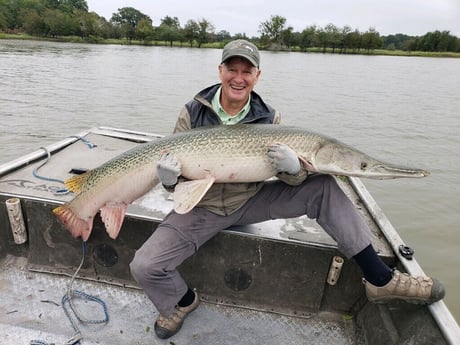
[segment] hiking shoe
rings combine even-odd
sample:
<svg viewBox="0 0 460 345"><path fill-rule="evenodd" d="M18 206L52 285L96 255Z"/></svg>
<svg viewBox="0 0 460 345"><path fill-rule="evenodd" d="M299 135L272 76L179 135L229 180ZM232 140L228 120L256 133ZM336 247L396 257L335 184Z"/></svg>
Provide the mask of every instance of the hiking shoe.
<svg viewBox="0 0 460 345"><path fill-rule="evenodd" d="M435 279L429 277L419 276L415 277L411 276L406 273L402 273L397 270L394 270L392 279L386 285L379 287L371 284L363 279L368 300L374 303L383 303L395 300L401 300L415 304L430 304L442 299L445 295L445 291L441 282Z"/></svg>
<svg viewBox="0 0 460 345"><path fill-rule="evenodd" d="M197 308L200 302L199 296L195 290L195 298L191 305L186 307L182 307L176 306L175 310L168 318L160 314L154 325L155 332L158 337L162 339L166 339L171 337L177 333L180 329L187 315L193 311Z"/></svg>

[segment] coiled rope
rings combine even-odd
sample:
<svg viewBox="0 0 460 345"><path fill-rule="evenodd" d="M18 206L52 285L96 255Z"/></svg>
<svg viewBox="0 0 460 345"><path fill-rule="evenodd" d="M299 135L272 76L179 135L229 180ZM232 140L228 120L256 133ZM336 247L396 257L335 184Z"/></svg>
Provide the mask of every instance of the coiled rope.
<svg viewBox="0 0 460 345"><path fill-rule="evenodd" d="M69 320L74 331L73 336L62 345L80 345L83 338L83 336L78 326L77 322L91 324L100 324L107 323L109 320L108 310L104 300L77 290L72 290L72 286L77 275L83 265L86 254L86 243L82 240L82 259L79 266L72 277L67 289L66 293L61 300L61 305L66 315ZM90 319L83 317L81 313L73 303L73 298L79 298L86 301L98 303L102 307L104 318L100 319ZM50 343L40 340L32 340L29 345L54 345L54 343Z"/></svg>

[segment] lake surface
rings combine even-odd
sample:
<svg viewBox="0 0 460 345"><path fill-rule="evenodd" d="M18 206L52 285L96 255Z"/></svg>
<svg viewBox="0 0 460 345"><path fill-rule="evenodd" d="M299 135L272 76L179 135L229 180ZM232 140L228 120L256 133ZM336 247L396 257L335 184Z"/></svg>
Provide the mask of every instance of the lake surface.
<svg viewBox="0 0 460 345"><path fill-rule="evenodd" d="M446 303L456 318L460 320L459 267L460 228L460 59L374 56L350 56L278 52L261 52L262 74L256 89L266 101L281 111L284 123L301 126L336 138L383 160L431 170L431 176L424 179L407 180L363 181L406 243L415 249L417 259L427 273L443 281L447 290ZM217 67L222 50L211 49L119 46L0 40L0 164L93 126L102 125L169 135L172 130L181 107L201 89L218 81Z"/></svg>

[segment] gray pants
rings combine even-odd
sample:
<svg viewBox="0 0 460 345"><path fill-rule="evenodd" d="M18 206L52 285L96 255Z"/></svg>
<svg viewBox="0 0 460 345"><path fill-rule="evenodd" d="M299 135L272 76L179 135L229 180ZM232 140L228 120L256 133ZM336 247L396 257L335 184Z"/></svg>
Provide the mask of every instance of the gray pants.
<svg viewBox="0 0 460 345"><path fill-rule="evenodd" d="M226 216L217 215L203 208L196 208L186 214L169 213L151 236L136 253L130 265L132 275L162 315L167 316L171 315L175 306L189 288L176 268L186 259L196 252L200 246L210 239L220 231L234 225L247 225L273 219L298 217L306 214L310 219L315 219L338 244L339 250L346 256L350 258L371 244L372 235L367 225L357 212L353 204L343 192L332 177L328 175L310 175L300 186L290 186L278 180L266 182L262 189L241 208L233 214Z"/></svg>

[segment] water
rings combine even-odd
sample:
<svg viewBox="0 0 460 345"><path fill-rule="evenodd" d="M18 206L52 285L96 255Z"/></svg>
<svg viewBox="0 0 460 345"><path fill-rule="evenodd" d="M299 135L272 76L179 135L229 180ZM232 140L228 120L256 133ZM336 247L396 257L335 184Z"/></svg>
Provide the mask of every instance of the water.
<svg viewBox="0 0 460 345"><path fill-rule="evenodd" d="M359 56L262 52L262 75L256 88L266 101L282 111L284 123L293 124L335 137L384 160L431 170L432 176L422 180L395 180L381 181L363 180L405 242L416 250L416 256L426 273L437 277L445 283L447 290L446 303L456 318L460 321L460 297L457 291L460 284L458 249L460 245L460 140L459 136L460 84L460 59ZM102 125L165 134L171 132L180 109L199 90L218 81L217 66L222 51L211 49L115 46L0 40L0 164L93 126Z"/></svg>

